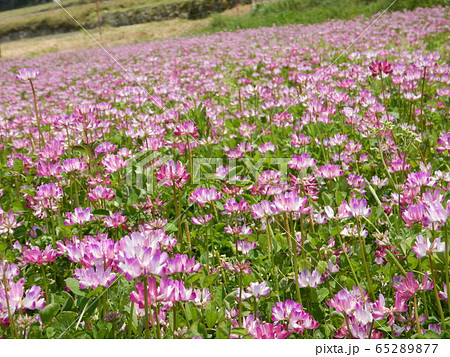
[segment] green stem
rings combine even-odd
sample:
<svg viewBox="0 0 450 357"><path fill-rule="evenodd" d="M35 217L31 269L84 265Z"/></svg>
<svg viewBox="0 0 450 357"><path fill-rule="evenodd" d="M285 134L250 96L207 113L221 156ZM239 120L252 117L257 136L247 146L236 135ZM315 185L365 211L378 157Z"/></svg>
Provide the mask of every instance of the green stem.
<svg viewBox="0 0 450 357"><path fill-rule="evenodd" d="M416 295L415 293L413 297L414 311L416 326L416 331L418 335L422 335L419 319L418 313L417 300Z"/></svg>
<svg viewBox="0 0 450 357"><path fill-rule="evenodd" d="M144 289L144 318L145 338L148 339L149 339L150 335L149 334L149 314L148 295L148 284L147 277L144 277L143 281Z"/></svg>
<svg viewBox="0 0 450 357"><path fill-rule="evenodd" d="M351 261L347 253L346 248L342 241L342 239L340 235L337 235L341 246L344 254L346 258L350 268L353 276L362 296L364 296L363 291L360 284L356 274L351 263Z"/></svg>
<svg viewBox="0 0 450 357"><path fill-rule="evenodd" d="M9 301L8 292L9 290L5 274L3 276L3 281L5 297L6 302L8 314L8 319L10 324L12 337L14 338L18 338L15 322L13 314L11 314L10 306Z"/></svg>
<svg viewBox="0 0 450 357"><path fill-rule="evenodd" d="M37 125L40 138L44 145L45 145L45 140L42 132L41 125L41 120L39 112L37 106L37 98L34 86L32 80L29 80L32 89L34 101L34 107L36 115Z"/></svg>
<svg viewBox="0 0 450 357"><path fill-rule="evenodd" d="M432 260L431 254L429 252L428 257L429 259L432 276L433 284L433 288L435 295L435 297L441 320L441 324L442 330L445 330L445 326L446 326L445 322L445 318L441 304L437 287L437 284L435 275L435 271Z"/></svg>
<svg viewBox="0 0 450 357"><path fill-rule="evenodd" d="M372 286L371 281L371 279L367 263L365 248L365 241L364 237L361 237L361 224L359 216L357 220L358 224L358 237L360 245L362 256L364 266L367 280L367 284L369 292L374 302L376 300L375 297Z"/></svg>
<svg viewBox="0 0 450 357"><path fill-rule="evenodd" d="M271 263L272 273L272 279L274 280L275 284L275 291L277 296L279 297L279 290L278 275L276 274L274 260L272 248L272 240L273 232L271 231L269 222L268 217L265 217L266 223L266 233L267 243L268 249L269 259Z"/></svg>
<svg viewBox="0 0 450 357"><path fill-rule="evenodd" d="M299 271L298 266L296 250L297 250L297 246L296 241L291 234L291 231L293 231L293 223L291 215L289 218L289 223L287 222L286 223L288 238L288 242L292 240L292 244L288 244L289 247L291 251L291 253L294 269L295 278L294 279L294 284L296 288L296 292L298 301L298 303L302 305L302 301L300 289L298 282ZM287 215L285 215L285 220L287 221L288 219ZM290 229L292 226L292 230Z"/></svg>
<svg viewBox="0 0 450 357"><path fill-rule="evenodd" d="M447 224L444 224L444 237L445 247L444 266L446 277L447 294L450 289L449 282L449 265L448 267L449 259L449 252L448 239ZM450 314L450 302L448 302L449 316Z"/></svg>
<svg viewBox="0 0 450 357"><path fill-rule="evenodd" d="M161 328L159 316L159 308L156 304L154 307L154 309L156 320L156 334L158 339L161 339ZM154 325L153 323L153 327L155 327Z"/></svg>
<svg viewBox="0 0 450 357"><path fill-rule="evenodd" d="M178 231L178 237L180 245L180 253L183 253L184 251L183 239L182 234L181 224L180 213L180 209L178 201L178 190L176 186L174 185L173 184L174 198L174 202L175 206L176 216Z"/></svg>

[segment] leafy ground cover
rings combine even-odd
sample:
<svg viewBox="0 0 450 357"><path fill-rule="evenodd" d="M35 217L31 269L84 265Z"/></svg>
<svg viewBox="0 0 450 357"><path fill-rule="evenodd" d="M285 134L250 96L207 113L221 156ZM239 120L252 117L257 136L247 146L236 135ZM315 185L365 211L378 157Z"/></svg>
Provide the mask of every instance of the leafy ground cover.
<svg viewBox="0 0 450 357"><path fill-rule="evenodd" d="M228 14L218 14L214 15L213 20L206 31L232 30L250 28L256 28L264 26L270 27L274 24L278 26L292 24L311 24L327 21L331 19L350 19L360 15L371 16L386 9L393 10L412 10L418 7L425 7L441 5L450 5L450 0L399 0L395 1L389 0L284 0L275 2L261 2L257 8L252 12L240 18L233 17Z"/></svg>
<svg viewBox="0 0 450 357"><path fill-rule="evenodd" d="M448 298L448 245L450 132L448 126L449 103L448 6L385 14L368 29L375 18L358 17L352 20L249 30L120 47L110 50L117 63L102 51L92 50L2 61L0 76L1 191L0 204L0 337L7 338L375 338L448 337L450 321Z"/></svg>

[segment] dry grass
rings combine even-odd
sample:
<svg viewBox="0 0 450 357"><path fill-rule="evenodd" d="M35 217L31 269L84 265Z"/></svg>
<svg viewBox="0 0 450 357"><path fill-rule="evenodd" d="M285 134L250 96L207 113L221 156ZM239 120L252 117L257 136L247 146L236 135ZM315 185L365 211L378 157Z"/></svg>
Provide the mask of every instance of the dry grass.
<svg viewBox="0 0 450 357"><path fill-rule="evenodd" d="M185 35L187 33L194 32L206 27L210 24L211 18L207 18L199 20L190 20L178 19L119 27L103 28L103 36L101 41L97 30L88 30L103 46L108 47L122 45L131 43L148 42L160 39ZM55 35L45 36L26 39L8 42L2 44L2 57L11 57L34 56L46 53L77 50L99 46L85 32L80 29L80 31ZM223 13L235 16L243 16L251 11L251 5L243 5L226 11Z"/></svg>

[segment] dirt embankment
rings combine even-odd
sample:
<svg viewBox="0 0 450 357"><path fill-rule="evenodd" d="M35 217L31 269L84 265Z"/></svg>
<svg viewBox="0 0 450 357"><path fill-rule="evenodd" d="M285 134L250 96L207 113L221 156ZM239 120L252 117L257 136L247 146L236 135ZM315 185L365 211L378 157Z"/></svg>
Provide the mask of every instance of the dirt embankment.
<svg viewBox="0 0 450 357"><path fill-rule="evenodd" d="M199 19L204 18L215 12L221 12L234 7L239 4L246 4L251 3L251 0L192 0L161 5L110 13L102 14L102 24L115 27L180 18L185 19ZM0 26L0 36L2 41L8 41L41 36L78 31L80 28L68 15L57 19L45 18L39 21L22 23L12 27L4 27ZM97 24L96 16L90 16L85 20L79 22L87 29L95 28ZM93 7L92 11L94 14L95 10Z"/></svg>

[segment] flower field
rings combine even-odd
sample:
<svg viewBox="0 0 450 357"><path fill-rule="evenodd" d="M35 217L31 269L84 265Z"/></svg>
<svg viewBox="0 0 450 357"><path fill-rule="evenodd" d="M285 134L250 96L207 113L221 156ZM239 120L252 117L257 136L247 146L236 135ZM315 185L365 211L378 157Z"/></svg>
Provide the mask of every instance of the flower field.
<svg viewBox="0 0 450 357"><path fill-rule="evenodd" d="M228 32L114 48L50 54L34 58L17 58L0 61L0 338L93 338L238 339L335 338L339 339L450 338L449 274L450 160L450 47L449 43L450 7L435 7L305 26L297 25Z"/></svg>

